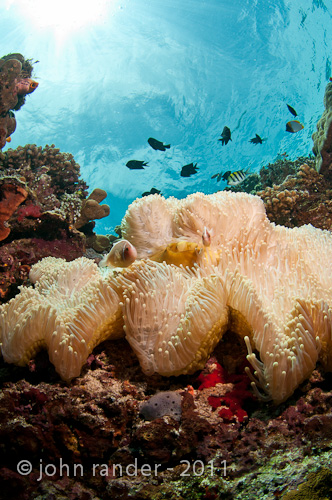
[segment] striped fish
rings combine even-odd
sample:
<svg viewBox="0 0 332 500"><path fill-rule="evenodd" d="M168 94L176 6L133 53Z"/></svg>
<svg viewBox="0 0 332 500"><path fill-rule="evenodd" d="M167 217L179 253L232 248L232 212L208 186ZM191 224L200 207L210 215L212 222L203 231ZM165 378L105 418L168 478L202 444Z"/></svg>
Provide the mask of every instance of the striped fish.
<svg viewBox="0 0 332 500"><path fill-rule="evenodd" d="M227 185L231 186L235 186L238 185L244 181L247 177L247 171L241 170L240 170L229 174L229 175L227 178Z"/></svg>

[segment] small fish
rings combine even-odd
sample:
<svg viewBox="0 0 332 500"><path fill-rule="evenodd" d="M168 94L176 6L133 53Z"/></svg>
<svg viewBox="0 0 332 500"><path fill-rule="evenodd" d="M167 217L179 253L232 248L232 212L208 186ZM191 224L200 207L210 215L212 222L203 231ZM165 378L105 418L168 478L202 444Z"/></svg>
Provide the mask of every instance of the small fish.
<svg viewBox="0 0 332 500"><path fill-rule="evenodd" d="M289 156L288 155L285 151L284 153L277 153L279 154L277 155L285 158Z"/></svg>
<svg viewBox="0 0 332 500"><path fill-rule="evenodd" d="M230 129L226 126L225 126L221 134L221 138L217 139L220 141L222 141L222 145L227 145L227 144L230 140L232 141L231 137L231 133Z"/></svg>
<svg viewBox="0 0 332 500"><path fill-rule="evenodd" d="M11 137L7 137L6 140L7 143L10 143L11 141Z"/></svg>
<svg viewBox="0 0 332 500"><path fill-rule="evenodd" d="M228 171L224 173L222 172L218 173L213 175L211 178L212 179L216 178L218 183L221 180L227 180L227 179L231 173L231 171Z"/></svg>
<svg viewBox="0 0 332 500"><path fill-rule="evenodd" d="M157 189L153 188L150 189L152 190L142 193L141 197L142 196L143 197L148 196L152 194L161 194L161 191Z"/></svg>
<svg viewBox="0 0 332 500"><path fill-rule="evenodd" d="M298 120L294 120L286 123L286 131L291 133L295 133L303 129L304 127Z"/></svg>
<svg viewBox="0 0 332 500"><path fill-rule="evenodd" d="M118 240L113 246L108 254L104 256L100 263L99 262L99 267L120 267L122 268L127 267L135 261L137 257L137 253L136 249L129 241L125 240Z"/></svg>
<svg viewBox="0 0 332 500"><path fill-rule="evenodd" d="M205 226L202 235L202 241L204 246L210 246L211 242L211 233Z"/></svg>
<svg viewBox="0 0 332 500"><path fill-rule="evenodd" d="M331 81L332 83L332 77L329 77L329 81Z"/></svg>
<svg viewBox="0 0 332 500"><path fill-rule="evenodd" d="M231 186L235 186L238 185L244 181L247 177L247 171L240 170L229 174L229 175L227 178L227 185Z"/></svg>
<svg viewBox="0 0 332 500"><path fill-rule="evenodd" d="M265 138L262 139L257 133L254 138L250 139L249 142L256 145L257 144L261 144L267 139Z"/></svg>
<svg viewBox="0 0 332 500"><path fill-rule="evenodd" d="M148 165L148 162L141 161L137 160L131 160L127 162L126 165L129 169L143 169L145 168L143 167Z"/></svg>
<svg viewBox="0 0 332 500"><path fill-rule="evenodd" d="M170 144L168 145L163 144L163 142L161 142L153 138L149 138L147 142L148 142L151 147L155 150L165 151L170 148Z"/></svg>
<svg viewBox="0 0 332 500"><path fill-rule="evenodd" d="M183 177L189 177L192 175L196 174L198 169L197 164L190 163L190 164L183 166L180 175Z"/></svg>
<svg viewBox="0 0 332 500"><path fill-rule="evenodd" d="M16 85L16 91L18 95L26 95L31 93L38 87L39 83L29 78L27 78L20 80Z"/></svg>
<svg viewBox="0 0 332 500"><path fill-rule="evenodd" d="M294 108L287 104L286 104L288 109L290 112L294 117L298 116L297 113Z"/></svg>

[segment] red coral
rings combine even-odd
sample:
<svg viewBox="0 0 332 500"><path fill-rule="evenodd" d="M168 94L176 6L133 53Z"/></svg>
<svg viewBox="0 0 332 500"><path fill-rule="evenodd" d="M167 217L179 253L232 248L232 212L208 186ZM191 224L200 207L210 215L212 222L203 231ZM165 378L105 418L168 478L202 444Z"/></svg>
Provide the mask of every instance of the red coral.
<svg viewBox="0 0 332 500"><path fill-rule="evenodd" d="M244 402L249 399L253 399L253 395L248 389L250 384L250 380L246 374L229 374L217 361L210 364L213 368L212 372L206 373L202 372L197 379L201 383L198 389L203 390L204 388L215 387L215 385L219 383L226 384L233 383L233 389L229 392L222 396L209 396L208 399L209 404L215 409L222 406L219 412L219 414L224 420L229 422L234 421L243 422L244 419L248 417L247 413L242 407Z"/></svg>

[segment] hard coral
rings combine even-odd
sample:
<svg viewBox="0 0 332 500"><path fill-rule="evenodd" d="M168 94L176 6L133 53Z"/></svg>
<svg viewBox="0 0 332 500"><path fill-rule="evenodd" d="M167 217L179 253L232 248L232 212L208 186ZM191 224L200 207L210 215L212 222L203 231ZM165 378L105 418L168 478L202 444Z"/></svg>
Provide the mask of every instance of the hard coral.
<svg viewBox="0 0 332 500"><path fill-rule="evenodd" d="M0 180L0 241L6 239L10 232L10 228L6 224L6 223L19 206L26 198L28 194L26 190L23 187L23 183L14 178L4 178Z"/></svg>
<svg viewBox="0 0 332 500"><path fill-rule="evenodd" d="M31 270L33 281L37 280L36 290L23 289L15 299L1 307L2 352L6 361L25 364L40 345L48 345L49 355L65 380L77 376L90 351L101 340L119 333L118 328L123 320L127 339L138 357L143 370L148 376L157 373L168 376L191 373L203 368L207 358L226 331L231 328L247 345L249 362L255 370L253 386L258 387L277 404L285 401L312 372L319 358L326 371L332 371L332 348L331 339L332 317L332 270L331 265L332 235L311 226L291 229L272 225L266 217L263 202L257 197L240 193L221 192L214 195L193 194L182 200L164 200L159 195L149 196L131 205L122 224L123 232L136 246L141 259L122 271L103 277L95 267L91 279L85 277L92 268L85 260L71 262L43 261ZM174 242L186 240L199 244L205 226L214 234L209 249L190 271L165 263L153 262L146 257ZM76 308L76 312L66 311L64 307ZM84 326L80 318L83 313L85 319ZM30 317L25 313L29 307Z"/></svg>
<svg viewBox="0 0 332 500"><path fill-rule="evenodd" d="M30 79L33 68L31 60L27 60L20 54L8 54L0 59L0 149L2 149L6 143L6 139L15 131L16 123L14 114L11 110L19 110L25 102L25 95L31 93L37 88L38 84Z"/></svg>
<svg viewBox="0 0 332 500"><path fill-rule="evenodd" d="M295 227L310 223L314 226L323 229L330 229L332 225L332 204L331 200L332 188L332 183L314 168L311 160L310 165L304 163L297 169L295 174L289 175L279 184L274 184L256 193L263 199L268 217L272 222L290 227ZM273 175L273 169L271 165L271 171L270 176Z"/></svg>
<svg viewBox="0 0 332 500"><path fill-rule="evenodd" d="M81 214L75 223L75 227L78 229L84 226L89 222L94 220L103 218L109 215L110 209L108 205L104 204L100 206L100 202L104 200L107 196L107 192L103 190L98 188L93 190L93 191L89 196L82 204Z"/></svg>

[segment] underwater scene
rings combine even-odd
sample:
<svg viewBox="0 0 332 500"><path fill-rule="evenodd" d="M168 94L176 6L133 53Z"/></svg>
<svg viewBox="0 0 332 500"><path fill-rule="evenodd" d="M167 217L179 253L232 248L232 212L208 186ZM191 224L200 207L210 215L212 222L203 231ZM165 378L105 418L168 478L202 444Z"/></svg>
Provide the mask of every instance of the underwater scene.
<svg viewBox="0 0 332 500"><path fill-rule="evenodd" d="M332 497L332 0L105 0L85 1L3 0L0 13L0 499L39 500L219 500L326 500Z"/></svg>

